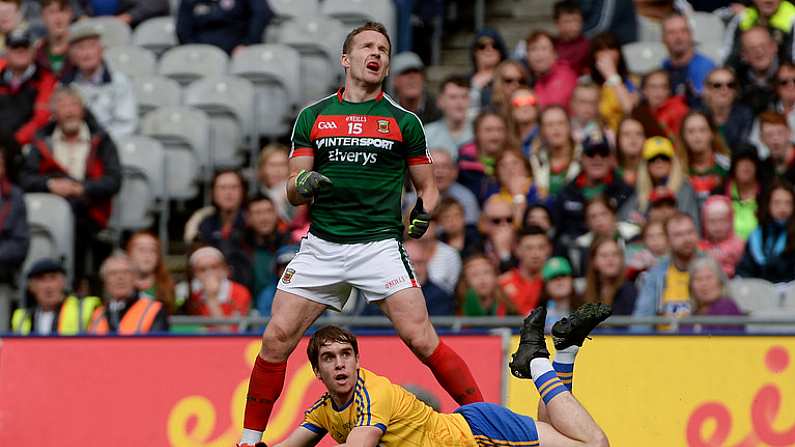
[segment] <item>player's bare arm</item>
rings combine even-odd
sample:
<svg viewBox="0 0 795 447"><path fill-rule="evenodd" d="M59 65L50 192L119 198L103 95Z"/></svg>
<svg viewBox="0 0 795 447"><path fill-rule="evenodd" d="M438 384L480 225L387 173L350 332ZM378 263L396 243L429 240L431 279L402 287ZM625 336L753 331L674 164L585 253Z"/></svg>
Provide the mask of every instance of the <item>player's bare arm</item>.
<svg viewBox="0 0 795 447"><path fill-rule="evenodd" d="M417 193L417 197L422 199L426 211L432 213L439 201L439 192L435 182L432 164L419 164L409 166L409 171L413 185Z"/></svg>
<svg viewBox="0 0 795 447"><path fill-rule="evenodd" d="M312 447L318 444L322 438L322 436L307 429L301 426L297 427L291 435L281 443L275 445L274 447Z"/></svg>

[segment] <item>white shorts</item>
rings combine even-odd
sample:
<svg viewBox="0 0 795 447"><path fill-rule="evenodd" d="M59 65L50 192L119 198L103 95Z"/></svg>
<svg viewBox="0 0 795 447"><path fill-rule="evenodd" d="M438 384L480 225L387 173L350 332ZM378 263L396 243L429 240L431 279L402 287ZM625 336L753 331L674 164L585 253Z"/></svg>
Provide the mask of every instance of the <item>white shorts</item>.
<svg viewBox="0 0 795 447"><path fill-rule="evenodd" d="M302 240L299 251L286 268L276 288L325 305L339 311L344 307L353 287L369 302L382 300L399 291L411 287L418 287L413 267L401 242L393 239L362 243L346 244L335 243L320 238L310 233Z"/></svg>

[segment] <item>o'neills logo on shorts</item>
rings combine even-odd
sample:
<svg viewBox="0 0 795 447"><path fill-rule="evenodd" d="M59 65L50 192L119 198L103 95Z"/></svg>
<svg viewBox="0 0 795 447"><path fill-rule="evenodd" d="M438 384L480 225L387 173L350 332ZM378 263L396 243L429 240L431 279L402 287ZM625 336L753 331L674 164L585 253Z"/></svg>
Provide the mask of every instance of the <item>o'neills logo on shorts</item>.
<svg viewBox="0 0 795 447"><path fill-rule="evenodd" d="M291 281L295 273L295 270L291 268L287 268L284 272L282 278L282 282L285 284L289 284Z"/></svg>
<svg viewBox="0 0 795 447"><path fill-rule="evenodd" d="M386 289L390 289L408 281L408 279L406 276L403 276L390 280L384 284Z"/></svg>

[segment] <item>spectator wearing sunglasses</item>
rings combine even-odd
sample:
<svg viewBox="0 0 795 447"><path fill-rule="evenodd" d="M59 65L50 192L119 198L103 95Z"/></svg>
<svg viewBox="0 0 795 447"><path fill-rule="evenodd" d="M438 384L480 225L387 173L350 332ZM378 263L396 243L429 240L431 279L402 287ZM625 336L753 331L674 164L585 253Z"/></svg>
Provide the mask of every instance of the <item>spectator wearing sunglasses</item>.
<svg viewBox="0 0 795 447"><path fill-rule="evenodd" d="M629 221L641 225L645 223L652 207L655 202L661 199L663 191L673 195L671 202L675 203L678 210L691 216L698 227L699 210L695 193L686 176L670 140L660 136L647 139L643 145L642 159L638 168L637 179L635 185L635 194L619 210L619 219Z"/></svg>
<svg viewBox="0 0 795 447"><path fill-rule="evenodd" d="M565 222L565 226L559 230L559 238L564 245L571 245L576 238L588 232L585 216L586 203L598 196L603 196L617 209L621 207L633 193L632 188L625 184L621 178L615 171L615 161L612 148L607 140L602 136L594 135L583 144L583 150L581 159L582 171L574 180L568 183L555 200L552 213L554 222Z"/></svg>
<svg viewBox="0 0 795 447"><path fill-rule="evenodd" d="M523 64L515 60L505 60L498 65L495 71L495 75L490 104L482 104L498 112L506 117L510 110L512 94L518 89L527 85L529 74Z"/></svg>
<svg viewBox="0 0 795 447"><path fill-rule="evenodd" d="M545 31L534 31L527 39L527 61L530 69L533 86L540 105L544 107L552 105L568 106L573 91L577 81L577 75L567 63L559 60L554 44L554 37Z"/></svg>
<svg viewBox="0 0 795 447"><path fill-rule="evenodd" d="M478 227L481 233L486 255L499 267L500 272L508 271L516 265L513 253L516 237L516 228L512 203L501 195L493 195L485 202Z"/></svg>
<svg viewBox="0 0 795 447"><path fill-rule="evenodd" d="M747 141L752 130L754 115L750 108L737 100L737 85L735 76L732 70L728 68L722 67L712 71L707 77L702 98L701 110L707 113L716 125L720 134L733 150L739 144Z"/></svg>
<svg viewBox="0 0 795 447"><path fill-rule="evenodd" d="M490 103L491 99L492 83L497 65L509 56L502 36L495 30L491 28L483 28L476 35L471 48L471 54L472 66L470 99L472 108L470 115L475 116L478 112L481 105Z"/></svg>
<svg viewBox="0 0 795 447"><path fill-rule="evenodd" d="M741 87L740 100L751 108L756 115L765 110L774 99L774 82L780 59L778 55L777 43L765 27L755 27L743 32L741 40L741 48L742 64L738 65L737 72Z"/></svg>
<svg viewBox="0 0 795 447"><path fill-rule="evenodd" d="M776 75L776 100L772 107L778 112L784 114L787 120L790 129L795 128L795 64L788 62L784 62L780 65ZM795 144L795 133L790 137Z"/></svg>

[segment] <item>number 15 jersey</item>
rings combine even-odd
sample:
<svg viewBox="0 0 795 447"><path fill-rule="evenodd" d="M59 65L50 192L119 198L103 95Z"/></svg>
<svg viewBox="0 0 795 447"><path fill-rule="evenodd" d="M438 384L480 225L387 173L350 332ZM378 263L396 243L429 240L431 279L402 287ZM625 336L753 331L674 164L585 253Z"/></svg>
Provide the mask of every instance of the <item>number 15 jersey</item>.
<svg viewBox="0 0 795 447"><path fill-rule="evenodd" d="M323 239L338 243L358 243L402 238L403 232L401 201L407 166L431 163L421 122L416 115L402 108L393 100L382 93L373 100L357 103L345 101L341 90L303 109L300 113L293 128L291 157L314 156L314 170L328 177L333 183L331 191L319 194L310 208L311 221L310 232Z"/></svg>

